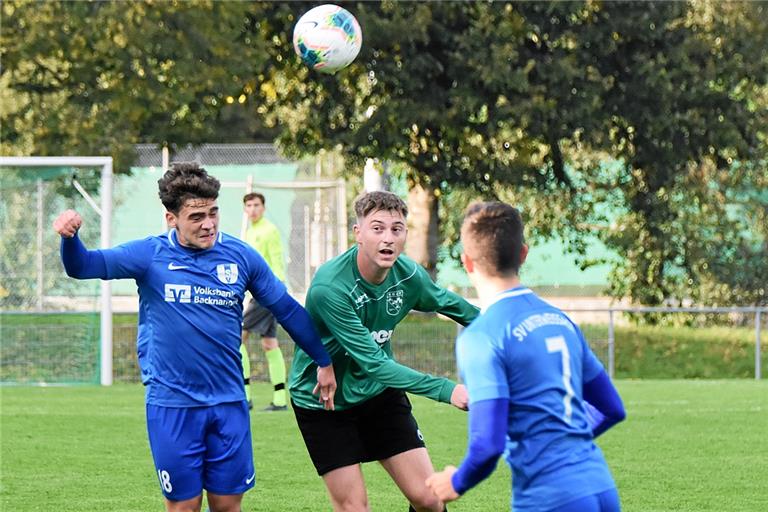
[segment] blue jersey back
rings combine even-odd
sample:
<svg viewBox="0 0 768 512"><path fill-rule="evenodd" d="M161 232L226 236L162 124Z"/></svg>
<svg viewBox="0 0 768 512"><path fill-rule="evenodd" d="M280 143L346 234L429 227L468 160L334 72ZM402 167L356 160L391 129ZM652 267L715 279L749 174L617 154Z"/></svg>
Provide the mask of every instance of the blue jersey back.
<svg viewBox="0 0 768 512"><path fill-rule="evenodd" d="M244 242L220 232L212 248L204 250L186 248L178 243L174 229L166 234L130 242L102 251L106 262L108 279L133 278L137 283L140 303L137 347L143 382L147 385L147 403L169 407L189 407L245 400L240 352L242 305L246 289L264 306L272 305L286 293L286 288L274 275L259 254Z"/></svg>
<svg viewBox="0 0 768 512"><path fill-rule="evenodd" d="M517 288L502 294L458 337L456 350L460 373L469 393L470 403L492 399L509 399L507 460L513 471L514 510L536 510L543 505L548 510L578 498L606 490L615 486L601 452L594 443L582 399L582 386L602 372L602 365L590 349L578 327L561 311L540 299L528 288Z"/></svg>

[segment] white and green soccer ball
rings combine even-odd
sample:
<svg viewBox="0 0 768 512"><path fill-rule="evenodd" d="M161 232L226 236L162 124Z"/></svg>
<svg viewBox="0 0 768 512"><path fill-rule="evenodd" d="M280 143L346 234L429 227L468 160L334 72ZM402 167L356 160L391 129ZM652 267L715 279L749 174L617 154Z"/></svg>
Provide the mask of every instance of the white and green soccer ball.
<svg viewBox="0 0 768 512"><path fill-rule="evenodd" d="M293 37L294 50L304 63L311 68L324 73L333 73L348 66L355 59L359 52L362 44L362 32L359 24L355 17L347 10L339 6L331 4L324 4L310 10L300 17L294 28Z"/></svg>

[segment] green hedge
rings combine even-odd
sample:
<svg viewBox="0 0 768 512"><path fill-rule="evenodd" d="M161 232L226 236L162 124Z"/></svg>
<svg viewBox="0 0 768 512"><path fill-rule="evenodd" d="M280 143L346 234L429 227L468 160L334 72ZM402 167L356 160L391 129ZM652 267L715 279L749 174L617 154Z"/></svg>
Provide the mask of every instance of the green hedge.
<svg viewBox="0 0 768 512"><path fill-rule="evenodd" d="M692 378L754 378L755 364L755 331L753 327L665 327L643 326L620 326L615 328L615 376L619 378L669 379ZM596 340L599 347L607 346L607 326L583 326L584 332L591 344ZM761 366L768 371L768 349L762 348ZM768 331L763 329L761 338L762 344L768 344ZM607 361L607 357L597 351L603 361Z"/></svg>

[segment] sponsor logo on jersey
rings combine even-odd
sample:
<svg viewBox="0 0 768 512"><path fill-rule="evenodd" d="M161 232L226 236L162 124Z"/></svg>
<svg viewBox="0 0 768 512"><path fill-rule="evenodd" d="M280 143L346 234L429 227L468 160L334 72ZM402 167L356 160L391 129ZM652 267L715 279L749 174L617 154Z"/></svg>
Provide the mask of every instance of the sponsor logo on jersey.
<svg viewBox="0 0 768 512"><path fill-rule="evenodd" d="M372 339L378 344L382 345L390 340L394 330L380 330L378 331L372 331L371 334Z"/></svg>
<svg viewBox="0 0 768 512"><path fill-rule="evenodd" d="M191 303L191 285L174 284L166 283L164 287L165 297L165 301L168 302Z"/></svg>
<svg viewBox="0 0 768 512"><path fill-rule="evenodd" d="M230 290L215 288L208 286L197 286L167 283L164 286L165 298L165 302L189 303L221 306L228 307L234 307L238 302L234 291Z"/></svg>
<svg viewBox="0 0 768 512"><path fill-rule="evenodd" d="M358 291L355 287L350 293L353 299L355 309L359 309L366 303L370 301L370 299L366 293Z"/></svg>
<svg viewBox="0 0 768 512"><path fill-rule="evenodd" d="M227 284L231 284L237 282L238 274L238 269L237 264L233 263L227 264L221 264L217 265L216 269L218 278L222 283Z"/></svg>
<svg viewBox="0 0 768 512"><path fill-rule="evenodd" d="M170 262L167 268L172 271L177 270L185 269L189 268L188 266L178 265L172 262Z"/></svg>
<svg viewBox="0 0 768 512"><path fill-rule="evenodd" d="M403 305L404 290L391 290L386 295L386 310L389 315L397 315L400 311Z"/></svg>

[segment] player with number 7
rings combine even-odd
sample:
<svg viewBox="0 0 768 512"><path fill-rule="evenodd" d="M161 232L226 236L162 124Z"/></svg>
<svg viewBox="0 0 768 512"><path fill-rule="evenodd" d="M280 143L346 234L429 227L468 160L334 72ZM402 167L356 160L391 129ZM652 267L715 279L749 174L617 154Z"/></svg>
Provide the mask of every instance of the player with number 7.
<svg viewBox="0 0 768 512"><path fill-rule="evenodd" d="M519 270L529 251L523 239L523 223L520 213L514 207L498 202L472 204L468 210L461 229L463 265L479 296L482 307L481 315L458 337L456 352L460 373L469 395L469 451L459 468L449 466L427 479L427 485L444 502L455 500L492 473L503 452L513 472L513 510L560 512L617 512L620 508L618 491L601 451L592 440L625 417L622 401L600 362L590 349L581 331L563 312L542 300L520 283Z"/></svg>

